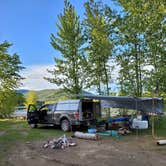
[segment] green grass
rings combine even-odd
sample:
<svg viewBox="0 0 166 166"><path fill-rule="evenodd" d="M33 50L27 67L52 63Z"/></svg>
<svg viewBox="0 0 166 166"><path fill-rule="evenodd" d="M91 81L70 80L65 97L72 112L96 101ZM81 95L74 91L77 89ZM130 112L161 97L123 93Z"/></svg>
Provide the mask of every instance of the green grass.
<svg viewBox="0 0 166 166"><path fill-rule="evenodd" d="M166 139L166 116L162 116L164 117L156 117L154 123L155 121L155 135L159 137L165 137Z"/></svg>
<svg viewBox="0 0 166 166"><path fill-rule="evenodd" d="M60 130L61 129L49 128L41 128L31 129L29 125L28 125L26 121L10 120L0 120L0 159L1 161L3 158L10 150L16 142L23 142L38 140L46 140L49 138L62 136L65 133ZM71 135L71 133L67 133L67 135Z"/></svg>
<svg viewBox="0 0 166 166"><path fill-rule="evenodd" d="M31 129L29 125L28 125L26 121L10 120L0 120L0 160L7 154L16 142L22 142L24 143L28 141L42 140L46 140L49 138L62 136L64 133L59 129L42 127L34 129ZM166 138L166 116L164 117L156 117L155 120L155 135L158 137ZM139 131L139 136L144 135L151 135L151 128L148 129ZM132 135L136 135L136 131L134 131ZM71 135L70 131L69 133L66 133L64 134ZM127 136L130 137L130 135Z"/></svg>
<svg viewBox="0 0 166 166"><path fill-rule="evenodd" d="M10 137L6 139L11 139L16 140L17 136L20 135L20 140L22 141L26 141L26 140L30 141L35 140L42 139L53 136L57 137L62 135L63 134L65 133L60 130L61 129L57 129L50 127L40 127L35 129L31 129L29 125L28 125L26 121L8 120L0 120L0 130L4 132L5 133L1 135L0 140L3 140L4 137ZM69 134L71 133L66 133Z"/></svg>
<svg viewBox="0 0 166 166"><path fill-rule="evenodd" d="M18 122L5 119L6 120L0 120L0 130L5 130L13 127L11 126L15 124L17 123L18 123Z"/></svg>

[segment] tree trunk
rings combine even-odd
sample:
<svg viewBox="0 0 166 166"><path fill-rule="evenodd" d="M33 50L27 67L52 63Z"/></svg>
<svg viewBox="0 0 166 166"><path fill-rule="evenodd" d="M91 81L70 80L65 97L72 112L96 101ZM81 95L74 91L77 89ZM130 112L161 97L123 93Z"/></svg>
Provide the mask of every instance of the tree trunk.
<svg viewBox="0 0 166 166"><path fill-rule="evenodd" d="M109 83L107 70L106 65L106 63L104 63L104 68L105 76L106 90L106 95L109 96Z"/></svg>
<svg viewBox="0 0 166 166"><path fill-rule="evenodd" d="M135 57L135 67L136 81L136 94L135 94L137 98L139 95L139 79L138 66L138 55L137 48L137 44L134 45Z"/></svg>

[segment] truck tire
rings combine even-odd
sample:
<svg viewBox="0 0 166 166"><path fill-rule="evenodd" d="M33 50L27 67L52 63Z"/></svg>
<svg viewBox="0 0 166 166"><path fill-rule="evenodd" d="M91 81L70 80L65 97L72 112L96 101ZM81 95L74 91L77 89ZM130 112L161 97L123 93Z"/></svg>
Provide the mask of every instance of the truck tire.
<svg viewBox="0 0 166 166"><path fill-rule="evenodd" d="M65 131L65 132L70 130L70 124L69 120L65 119L61 121L61 130Z"/></svg>
<svg viewBox="0 0 166 166"><path fill-rule="evenodd" d="M31 128L37 128L37 124L30 124Z"/></svg>

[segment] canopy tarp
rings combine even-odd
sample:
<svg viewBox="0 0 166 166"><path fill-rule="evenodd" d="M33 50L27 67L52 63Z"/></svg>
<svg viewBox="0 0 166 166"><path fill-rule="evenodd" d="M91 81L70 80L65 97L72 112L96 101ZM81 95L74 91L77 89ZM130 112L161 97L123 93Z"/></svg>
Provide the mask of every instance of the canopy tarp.
<svg viewBox="0 0 166 166"><path fill-rule="evenodd" d="M97 99L101 101L101 106L104 108L122 108L136 110L146 112L160 113L159 114L163 112L163 99L161 98L138 98L134 97L120 96L111 96L93 95L78 95L78 97L92 99Z"/></svg>

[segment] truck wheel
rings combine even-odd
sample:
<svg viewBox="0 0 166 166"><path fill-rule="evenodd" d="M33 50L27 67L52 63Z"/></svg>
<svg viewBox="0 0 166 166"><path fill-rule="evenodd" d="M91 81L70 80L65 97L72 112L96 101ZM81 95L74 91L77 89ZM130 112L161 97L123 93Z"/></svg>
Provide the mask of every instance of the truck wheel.
<svg viewBox="0 0 166 166"><path fill-rule="evenodd" d="M70 130L70 124L69 120L65 119L61 121L61 130L65 131L65 132Z"/></svg>
<svg viewBox="0 0 166 166"><path fill-rule="evenodd" d="M37 124L30 124L31 128L37 128Z"/></svg>

